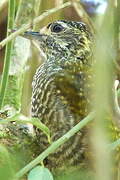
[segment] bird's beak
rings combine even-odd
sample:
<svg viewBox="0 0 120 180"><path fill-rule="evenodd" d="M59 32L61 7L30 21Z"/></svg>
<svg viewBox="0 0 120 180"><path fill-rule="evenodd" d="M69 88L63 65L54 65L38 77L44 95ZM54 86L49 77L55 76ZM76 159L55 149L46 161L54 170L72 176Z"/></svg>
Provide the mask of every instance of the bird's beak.
<svg viewBox="0 0 120 180"><path fill-rule="evenodd" d="M31 39L29 38L33 38L37 36L40 36L40 33L39 32L27 31L25 33L24 31L23 37Z"/></svg>
<svg viewBox="0 0 120 180"><path fill-rule="evenodd" d="M46 39L47 35L46 34L42 34L39 32L28 31L24 32L24 34L22 36L28 39L35 40L44 41Z"/></svg>

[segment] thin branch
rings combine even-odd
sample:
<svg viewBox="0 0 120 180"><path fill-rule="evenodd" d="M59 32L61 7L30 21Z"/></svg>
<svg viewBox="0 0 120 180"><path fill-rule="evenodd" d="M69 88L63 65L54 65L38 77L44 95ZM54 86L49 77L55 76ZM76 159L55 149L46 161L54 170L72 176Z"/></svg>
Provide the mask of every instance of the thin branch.
<svg viewBox="0 0 120 180"><path fill-rule="evenodd" d="M113 151L119 146L120 146L120 139L117 140L112 143L108 145L108 150Z"/></svg>
<svg viewBox="0 0 120 180"><path fill-rule="evenodd" d="M4 99L6 89L8 80L9 67L10 65L11 52L13 44L12 40L11 42L8 43L6 47L5 57L4 64L3 73L1 82L0 97L0 109L1 109ZM9 0L8 11L8 22L7 33L7 37L9 34L8 29L13 29L14 20L15 10L15 0Z"/></svg>
<svg viewBox="0 0 120 180"><path fill-rule="evenodd" d="M38 17L40 14L40 8L42 0L36 0L34 5L35 13L35 17ZM36 23L33 28L33 31L36 31L37 28Z"/></svg>
<svg viewBox="0 0 120 180"><path fill-rule="evenodd" d="M119 84L119 83L116 79L114 86L115 86L113 92L113 100L112 104L113 104L112 108L113 114L115 118L114 117L113 121L118 128L120 128L120 109L118 101L118 98L120 91L117 91L117 88Z"/></svg>
<svg viewBox="0 0 120 180"><path fill-rule="evenodd" d="M115 53L116 57L114 61L115 66L117 73L119 81L120 79L120 52L119 37L120 23L119 16L120 18L120 1L118 0L116 0L116 4L114 6L114 41Z"/></svg>
<svg viewBox="0 0 120 180"><path fill-rule="evenodd" d="M79 1L73 0L72 0L72 4L79 17L83 19L83 21L84 19L86 23L90 26L91 30L93 33L94 35L95 31L96 31L92 21L88 15L85 11L83 7L81 5Z"/></svg>
<svg viewBox="0 0 120 180"><path fill-rule="evenodd" d="M45 12L39 16L34 19L32 23L30 23L23 25L22 29L21 27L18 31L16 31L9 36L7 38L0 42L0 49L1 49L10 41L20 34L21 34L27 30L28 29L32 27L36 24L38 23L51 14L56 12L56 11L60 10L69 6L71 6L71 2L69 2L62 4L62 5L55 8L53 8Z"/></svg>
<svg viewBox="0 0 120 180"><path fill-rule="evenodd" d="M56 149L57 149L67 141L76 133L81 129L87 124L93 120L95 115L95 113L93 112L91 113L86 117L82 120L75 126L64 135L56 141L51 144L48 148L35 159L32 161L22 169L16 174L16 178L20 178L21 177L25 174L35 166L44 160L49 154L54 153Z"/></svg>
<svg viewBox="0 0 120 180"><path fill-rule="evenodd" d="M119 0L115 1L117 2L116 6L114 3L114 44L116 52L116 57L119 50L119 33L120 19L119 21L120 13L120 1Z"/></svg>

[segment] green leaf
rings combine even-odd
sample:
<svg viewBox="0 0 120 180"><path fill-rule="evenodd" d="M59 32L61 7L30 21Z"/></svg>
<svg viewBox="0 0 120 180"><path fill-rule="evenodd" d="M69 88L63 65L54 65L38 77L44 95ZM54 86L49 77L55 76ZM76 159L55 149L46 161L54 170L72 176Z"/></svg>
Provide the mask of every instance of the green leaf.
<svg viewBox="0 0 120 180"><path fill-rule="evenodd" d="M48 171L50 170L46 168L41 166L37 166L29 172L28 176L28 180L53 180L53 177L50 171Z"/></svg>
<svg viewBox="0 0 120 180"><path fill-rule="evenodd" d="M14 180L14 176L15 172L14 171L13 162L10 154L4 146L0 145L0 180Z"/></svg>

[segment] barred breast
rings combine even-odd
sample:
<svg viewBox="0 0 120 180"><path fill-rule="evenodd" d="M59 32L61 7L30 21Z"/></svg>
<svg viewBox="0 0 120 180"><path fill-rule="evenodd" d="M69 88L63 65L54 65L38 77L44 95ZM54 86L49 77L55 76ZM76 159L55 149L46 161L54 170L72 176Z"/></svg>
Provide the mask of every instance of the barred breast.
<svg viewBox="0 0 120 180"><path fill-rule="evenodd" d="M65 71L60 67L56 68L53 64L49 63L45 63L40 67L39 67L34 77L33 84L32 107L32 116L37 117L50 129L51 135L51 140L54 141L62 136L74 126L86 115L88 110L87 107L88 102L86 97L88 96L87 91L85 91L86 87L84 85L84 81L86 81L88 77L85 73L77 73L76 75L72 75ZM67 142L63 145L53 154L48 157L46 161L46 165L50 168L60 167L66 164L72 165L76 165L85 161L85 153L88 146L87 130L84 129L78 133ZM40 151L41 152L46 149L49 145L48 140L45 134L41 130L36 129L37 138L39 143ZM70 82L67 80L72 77ZM65 92L64 90L65 87Z"/></svg>

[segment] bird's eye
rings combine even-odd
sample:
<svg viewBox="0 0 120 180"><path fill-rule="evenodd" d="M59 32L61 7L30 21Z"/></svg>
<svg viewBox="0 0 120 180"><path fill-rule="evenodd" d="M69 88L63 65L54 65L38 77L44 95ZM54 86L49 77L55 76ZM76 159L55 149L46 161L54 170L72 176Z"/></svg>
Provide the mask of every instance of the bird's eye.
<svg viewBox="0 0 120 180"><path fill-rule="evenodd" d="M57 33L61 32L64 28L62 25L58 24L53 24L51 27L51 31Z"/></svg>

